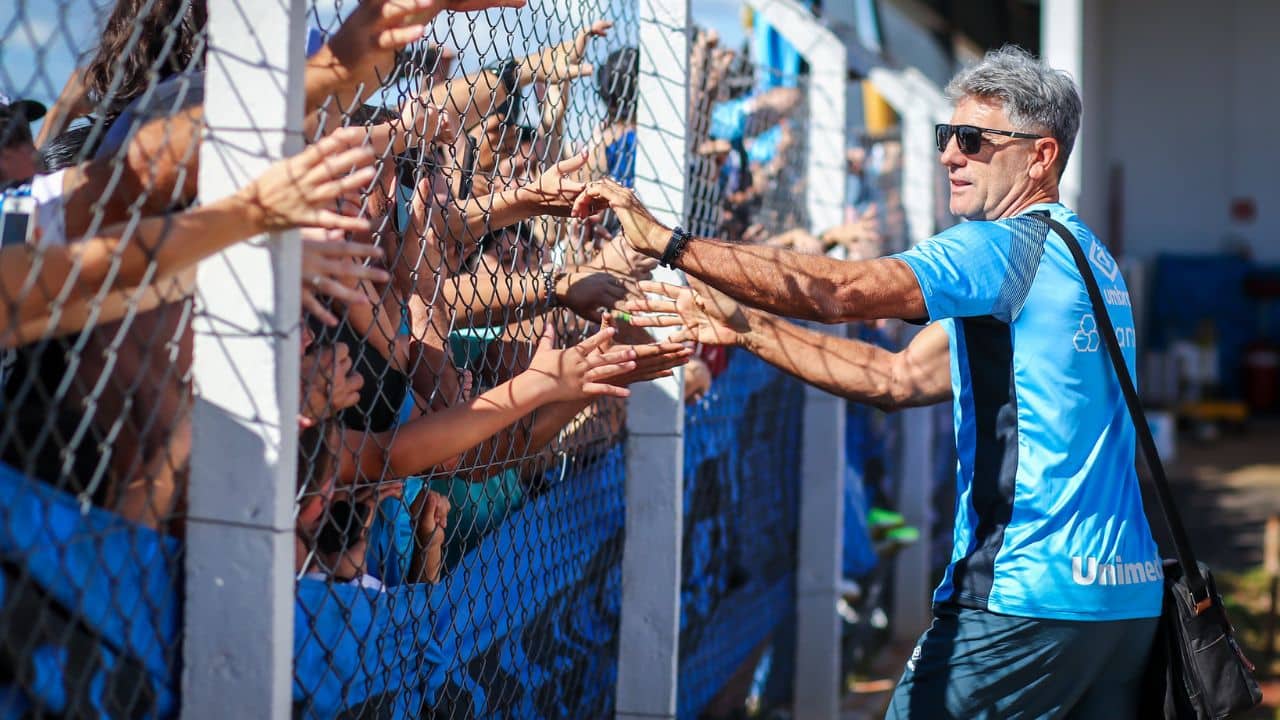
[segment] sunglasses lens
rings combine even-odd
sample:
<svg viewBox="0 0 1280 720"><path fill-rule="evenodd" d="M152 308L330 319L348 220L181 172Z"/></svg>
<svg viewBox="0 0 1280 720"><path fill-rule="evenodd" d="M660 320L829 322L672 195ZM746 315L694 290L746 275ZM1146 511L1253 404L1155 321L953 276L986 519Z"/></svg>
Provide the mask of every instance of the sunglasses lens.
<svg viewBox="0 0 1280 720"><path fill-rule="evenodd" d="M958 144L962 152L967 155L972 155L979 151L981 144L981 132L978 128L970 126L961 126L956 128L956 133Z"/></svg>
<svg viewBox="0 0 1280 720"><path fill-rule="evenodd" d="M951 133L951 126L946 124L939 124L935 126L935 136L937 148L940 153L945 152L946 146L949 140Z"/></svg>

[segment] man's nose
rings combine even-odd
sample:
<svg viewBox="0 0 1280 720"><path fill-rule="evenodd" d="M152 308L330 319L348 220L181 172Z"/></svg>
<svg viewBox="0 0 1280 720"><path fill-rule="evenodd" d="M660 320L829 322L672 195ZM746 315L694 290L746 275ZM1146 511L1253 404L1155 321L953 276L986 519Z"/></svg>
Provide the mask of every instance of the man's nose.
<svg viewBox="0 0 1280 720"><path fill-rule="evenodd" d="M940 163L946 167L963 166L967 161L967 157L960 151L956 136L952 134L940 155Z"/></svg>

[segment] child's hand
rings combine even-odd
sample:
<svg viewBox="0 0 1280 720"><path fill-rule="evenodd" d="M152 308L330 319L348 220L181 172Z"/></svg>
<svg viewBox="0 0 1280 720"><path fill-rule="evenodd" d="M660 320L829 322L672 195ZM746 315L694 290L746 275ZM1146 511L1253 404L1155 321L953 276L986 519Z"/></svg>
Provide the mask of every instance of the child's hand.
<svg viewBox="0 0 1280 720"><path fill-rule="evenodd" d="M434 548L442 546L447 526L447 516L451 509L451 504L447 497L430 490L423 490L414 501L411 508L411 512L417 523L414 530L416 539L422 548Z"/></svg>
<svg viewBox="0 0 1280 720"><path fill-rule="evenodd" d="M609 379L635 369L635 350L629 347L613 350L607 349L616 331L610 327L604 327L596 334L574 347L558 350L553 347L554 341L551 331L545 332L529 367L524 374L539 384L539 390L546 394L546 402L574 400L600 395L623 397L630 395L628 389L607 384Z"/></svg>

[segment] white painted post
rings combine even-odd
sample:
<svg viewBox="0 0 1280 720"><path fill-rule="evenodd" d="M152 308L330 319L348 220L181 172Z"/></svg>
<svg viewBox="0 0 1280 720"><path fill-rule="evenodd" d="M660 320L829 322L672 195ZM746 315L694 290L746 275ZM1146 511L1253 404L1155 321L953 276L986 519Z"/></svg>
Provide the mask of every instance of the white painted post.
<svg viewBox="0 0 1280 720"><path fill-rule="evenodd" d="M615 713L618 719L675 718L677 705L683 514L683 372L634 387L628 403L627 428L626 535L623 555L621 612ZM688 153L685 131L687 123L689 52L689 0L639 0L640 75L638 85L635 189L659 221L669 226L685 224ZM656 280L684 284L679 273L661 268L654 272Z"/></svg>
<svg viewBox="0 0 1280 720"><path fill-rule="evenodd" d="M796 574L796 650L793 692L793 715L798 718L833 719L839 716L840 691L840 625L836 610L842 569L843 508L845 448L845 401L810 385L806 387ZM807 103L808 123L806 138L806 206L811 232L818 233L842 223L847 175L845 159L846 131L847 47L804 6L792 0L748 0L748 4L804 57L810 69ZM845 332L845 326L816 328L837 334Z"/></svg>
<svg viewBox="0 0 1280 720"><path fill-rule="evenodd" d="M932 535L932 513L935 435L933 418L934 408L907 409L897 416L902 428L900 509L907 523L920 529L921 540L905 548L895 559L894 634L897 639L914 641L930 621L932 611L930 539ZM935 233L935 204L939 188L937 151L933 141L933 124L947 121L951 107L938 87L915 69L897 70L874 68L868 78L902 119L903 177L902 193L910 244L915 245Z"/></svg>
<svg viewBox="0 0 1280 720"><path fill-rule="evenodd" d="M1041 37L1042 57L1050 66L1067 72L1079 83L1083 84L1084 67L1083 56L1084 21L1083 0L1045 0L1041 6ZM1069 207L1077 208L1080 197L1082 168L1079 138L1078 138L1073 162L1069 162L1060 181L1059 189L1061 202Z"/></svg>
<svg viewBox="0 0 1280 720"><path fill-rule="evenodd" d="M1098 0L1045 0L1041 5L1041 39L1042 57L1051 67L1067 71L1078 84L1082 97L1084 110L1073 150L1060 185L1060 194L1063 203L1077 211L1086 223L1096 228L1106 228L1108 197L1112 191L1109 165L1104 153L1105 142L1103 123L1093 121L1105 114L1106 94L1100 78L1105 77L1105 53L1101 45L1103 25L1103 3Z"/></svg>
<svg viewBox="0 0 1280 720"><path fill-rule="evenodd" d="M193 413L193 450L187 531L182 714L184 718L288 718L290 714L295 586L293 538L298 391L300 251L296 233L259 237L201 263L198 269L198 313L195 320L194 377L198 396ZM200 194L205 202L232 193L273 161L301 149L306 0L210 0L204 105L207 127L200 153Z"/></svg>

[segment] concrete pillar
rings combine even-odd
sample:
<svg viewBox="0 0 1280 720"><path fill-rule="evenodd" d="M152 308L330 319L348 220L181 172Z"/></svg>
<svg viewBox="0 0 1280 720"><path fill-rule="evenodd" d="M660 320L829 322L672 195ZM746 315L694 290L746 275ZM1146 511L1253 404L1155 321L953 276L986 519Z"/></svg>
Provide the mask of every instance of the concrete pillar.
<svg viewBox="0 0 1280 720"><path fill-rule="evenodd" d="M616 713L618 719L675 718L677 705L681 574L683 533L683 371L678 371L675 376L635 386L628 402L627 429L626 533L623 557ZM688 150L686 141L689 53L689 0L640 0L640 76L638 87L635 188L658 220L669 226L683 225L687 216ZM653 279L683 285L680 273L658 267Z"/></svg>
<svg viewBox="0 0 1280 720"><path fill-rule="evenodd" d="M195 319L193 441L186 546L182 711L183 718L290 718L294 606L294 511L299 358L300 248L296 233L260 237L232 248L198 265L198 312ZM210 0L205 86L205 134L200 152L200 195L204 202L231 194L276 160L301 149L306 0L261 3L254 0Z"/></svg>

